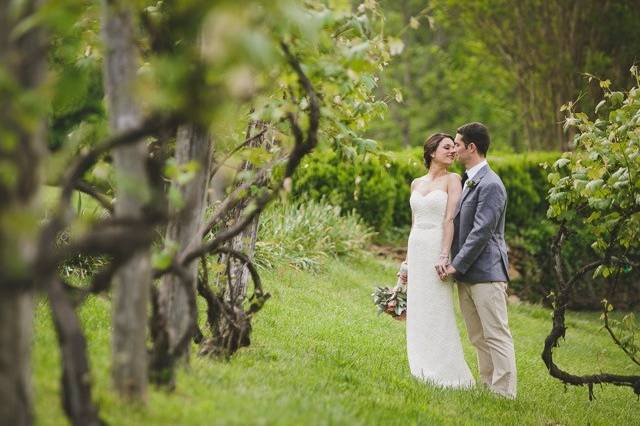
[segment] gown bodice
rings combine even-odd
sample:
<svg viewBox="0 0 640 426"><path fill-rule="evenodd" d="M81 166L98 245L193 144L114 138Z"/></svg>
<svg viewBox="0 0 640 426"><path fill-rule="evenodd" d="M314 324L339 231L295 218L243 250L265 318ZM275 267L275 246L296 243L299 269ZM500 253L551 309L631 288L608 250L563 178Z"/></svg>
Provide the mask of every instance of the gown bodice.
<svg viewBox="0 0 640 426"><path fill-rule="evenodd" d="M448 197L447 192L439 189L435 189L424 195L417 191L412 191L410 199L410 204L414 217L413 229L431 229L441 227L444 219Z"/></svg>

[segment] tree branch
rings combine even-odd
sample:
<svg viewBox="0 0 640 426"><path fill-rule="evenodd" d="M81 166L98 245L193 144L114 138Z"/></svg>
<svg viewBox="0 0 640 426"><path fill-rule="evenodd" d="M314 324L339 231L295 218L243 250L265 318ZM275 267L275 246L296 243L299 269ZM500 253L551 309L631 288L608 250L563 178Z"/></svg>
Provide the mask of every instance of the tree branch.
<svg viewBox="0 0 640 426"><path fill-rule="evenodd" d="M611 327L610 327L607 307L608 303L606 302L603 310L604 326L607 331L616 345L620 347L629 358L636 364L640 367L640 360L631 353L621 342L615 334Z"/></svg>
<svg viewBox="0 0 640 426"><path fill-rule="evenodd" d="M58 277L51 279L46 287L53 320L60 348L62 361L62 376L63 406L66 413L73 425L103 425L98 415L98 411L92 400L89 367L86 345L86 340L82 330L81 325L73 306L66 293L65 286Z"/></svg>
<svg viewBox="0 0 640 426"><path fill-rule="evenodd" d="M607 383L619 386L631 387L636 395L640 395L640 376L627 376L604 373L595 375L586 375L580 376L571 374L558 367L553 360L553 348L558 346L560 338L564 338L566 330L565 315L569 294L573 285L581 275L576 274L568 283L565 278L561 258L562 247L567 229L564 223L562 223L557 234L552 243L552 249L554 257L555 271L558 282L558 293L554 303L552 328L545 340L544 348L541 356L551 376L560 380L564 383L577 386L587 385L589 392L589 399L593 401L593 385ZM579 272L583 274L595 267L595 262L581 268Z"/></svg>
<svg viewBox="0 0 640 426"><path fill-rule="evenodd" d="M268 131L265 129L257 134L246 139L231 151L219 162L217 167L214 168L213 167L209 177L211 180L219 170L232 156L243 148L250 144L250 143L264 135Z"/></svg>
<svg viewBox="0 0 640 426"><path fill-rule="evenodd" d="M45 276L56 268L66 259L79 254L88 255L100 255L105 254L117 257L126 257L141 248L150 245L154 237L152 226L146 219L109 219L99 224L90 232L67 245L51 250L46 258L40 258L37 267L39 272Z"/></svg>
<svg viewBox="0 0 640 426"><path fill-rule="evenodd" d="M318 142L317 135L319 127L320 113L320 101L310 81L302 69L299 61L291 52L287 44L281 41L281 46L287 60L298 76L299 82L309 100L308 114L309 118L309 126L305 136L295 120L291 121L295 142L287 162L284 175L273 191L268 191L257 197L254 209L242 218L235 222L234 225L219 233L211 240L196 247L185 250L177 257L176 264L181 265L187 265L195 259L218 248L222 244L239 234L255 217L261 213L269 202L275 197L285 181L291 178L302 160L302 158L314 149ZM154 277L158 278L169 270L154 270Z"/></svg>
<svg viewBox="0 0 640 426"><path fill-rule="evenodd" d="M213 253L221 253L226 254L239 260L247 267L250 273L252 280L254 284L254 289L255 293L258 298L269 297L269 294L265 295L262 288L262 282L256 267L249 257L243 253L228 247L218 247Z"/></svg>
<svg viewBox="0 0 640 426"><path fill-rule="evenodd" d="M61 205L66 205L70 198L71 193L76 184L89 169L93 166L100 156L117 147L128 145L138 142L142 138L151 135L161 130L168 128L173 128L179 125L181 120L176 116L161 117L163 116L152 115L142 122L140 127L126 131L108 138L102 142L98 143L94 148L81 155L71 167L63 179Z"/></svg>
<svg viewBox="0 0 640 426"><path fill-rule="evenodd" d="M269 173L268 168L259 171L251 181L246 182L239 186L220 204L211 217L198 231L196 235L198 239L193 241L199 241L206 236L207 233L225 216L227 212L235 207L247 197L245 196L241 196L241 194L249 189L252 185L266 177ZM187 246L187 250L191 247Z"/></svg>
<svg viewBox="0 0 640 426"><path fill-rule="evenodd" d="M84 180L78 180L75 184L74 188L78 191L88 195L95 199L103 208L113 214L114 211L113 200L93 187Z"/></svg>

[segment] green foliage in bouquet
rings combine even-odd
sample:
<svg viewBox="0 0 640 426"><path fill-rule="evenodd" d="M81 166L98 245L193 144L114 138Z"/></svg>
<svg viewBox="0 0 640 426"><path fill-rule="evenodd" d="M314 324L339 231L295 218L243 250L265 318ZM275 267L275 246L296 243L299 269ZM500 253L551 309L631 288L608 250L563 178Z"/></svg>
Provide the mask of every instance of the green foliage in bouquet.
<svg viewBox="0 0 640 426"><path fill-rule="evenodd" d="M406 292L401 289L396 288L392 289L385 287L376 286L374 291L372 294L373 302L378 308L378 313L380 314L384 312L395 318L403 319L406 314L407 300Z"/></svg>

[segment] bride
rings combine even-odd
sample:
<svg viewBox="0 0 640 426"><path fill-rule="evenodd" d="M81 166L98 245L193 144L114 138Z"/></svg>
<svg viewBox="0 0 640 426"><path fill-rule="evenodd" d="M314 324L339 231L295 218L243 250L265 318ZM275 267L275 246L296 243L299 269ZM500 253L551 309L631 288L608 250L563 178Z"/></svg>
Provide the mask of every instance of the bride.
<svg viewBox="0 0 640 426"><path fill-rule="evenodd" d="M444 387L467 388L474 385L474 379L464 358L461 341L454 314L453 295L453 284L451 280L442 281L436 271L436 265L446 266L449 261L449 255L454 231L453 216L462 191L461 179L459 175L447 172L455 157L453 138L448 134L436 133L427 139L424 145L424 159L428 172L425 176L415 179L411 185L410 203L412 211L412 226L408 241L407 263L408 267L406 336L409 365L412 375L429 383Z"/></svg>

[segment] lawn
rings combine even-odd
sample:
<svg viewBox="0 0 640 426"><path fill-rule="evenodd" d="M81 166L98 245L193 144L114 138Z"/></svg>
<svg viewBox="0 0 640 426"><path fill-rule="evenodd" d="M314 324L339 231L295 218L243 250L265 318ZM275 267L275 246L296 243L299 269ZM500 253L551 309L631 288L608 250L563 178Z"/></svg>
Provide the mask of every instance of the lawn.
<svg viewBox="0 0 640 426"><path fill-rule="evenodd" d="M515 340L519 382L519 399L512 401L498 398L483 390L461 391L436 389L413 379L409 373L406 358L404 324L376 314L370 295L373 285L394 282L395 264L367 259L360 261L330 261L321 273L301 272L286 268L263 272L264 284L273 297L255 319L252 346L242 350L229 362L193 357L188 367L181 369L175 394L151 389L147 406L131 405L120 401L110 389L109 374L110 303L106 297L91 298L82 308L81 316L88 335L95 395L102 417L111 425L209 425L280 424L343 425L477 424L640 424L640 403L628 388L596 388L596 401L589 402L586 388L565 387L548 376L540 357L543 340L550 327L550 311L538 306L526 305L510 306L510 321ZM598 315L569 315L567 339L557 353L559 364L578 374L603 370L640 374L640 368L629 372L630 365L599 328ZM34 360L37 425L66 424L59 402L59 356L46 304L41 301L37 309ZM467 359L475 373L475 355L461 326Z"/></svg>

